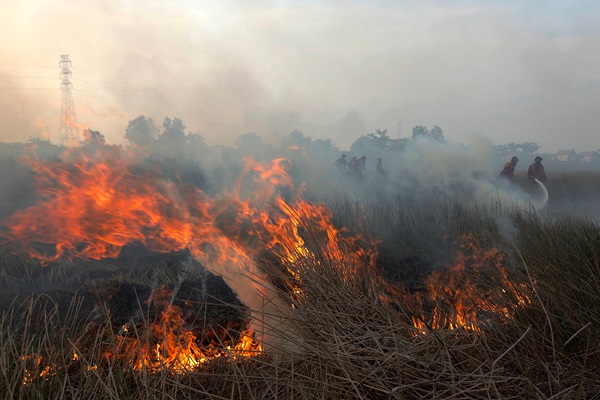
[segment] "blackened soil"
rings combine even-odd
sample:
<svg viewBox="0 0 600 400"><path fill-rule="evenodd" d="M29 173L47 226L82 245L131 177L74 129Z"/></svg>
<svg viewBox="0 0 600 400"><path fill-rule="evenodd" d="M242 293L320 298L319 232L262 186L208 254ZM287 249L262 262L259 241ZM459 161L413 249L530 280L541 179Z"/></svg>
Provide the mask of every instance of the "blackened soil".
<svg viewBox="0 0 600 400"><path fill-rule="evenodd" d="M199 340L209 343L222 342L235 337L246 328L249 321L247 309L227 285L222 278L211 273L186 251L163 254L149 251L140 247L125 248L118 258L98 261L78 260L47 265L37 265L35 261L7 251L0 254L0 267L5 278L0 278L0 312L18 309L28 315L30 329L36 330L45 324L49 315L57 313L61 320L74 319L79 323L100 326L109 322L114 327L126 326L140 328L146 324L160 319L162 313L175 308L185 322L185 329L191 330Z"/></svg>

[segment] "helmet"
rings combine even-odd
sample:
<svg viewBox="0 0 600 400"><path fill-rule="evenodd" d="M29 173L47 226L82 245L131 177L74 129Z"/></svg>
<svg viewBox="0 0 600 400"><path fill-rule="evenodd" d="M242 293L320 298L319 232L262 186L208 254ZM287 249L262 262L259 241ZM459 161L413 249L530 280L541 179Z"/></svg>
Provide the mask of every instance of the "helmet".
<svg viewBox="0 0 600 400"><path fill-rule="evenodd" d="M535 161L539 160L540 161L544 160L541 158L543 157L537 156L535 157Z"/></svg>

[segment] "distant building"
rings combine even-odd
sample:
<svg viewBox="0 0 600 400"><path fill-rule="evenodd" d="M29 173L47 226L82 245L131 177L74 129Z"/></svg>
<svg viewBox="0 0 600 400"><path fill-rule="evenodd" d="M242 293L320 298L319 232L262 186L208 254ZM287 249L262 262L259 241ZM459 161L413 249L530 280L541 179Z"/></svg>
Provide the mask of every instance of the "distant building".
<svg viewBox="0 0 600 400"><path fill-rule="evenodd" d="M555 156L554 155L555 160L563 162L568 162L577 161L579 156L577 154L574 149L570 149L572 150L561 150L557 152Z"/></svg>
<svg viewBox="0 0 600 400"><path fill-rule="evenodd" d="M584 163L596 163L600 161L600 152L598 151L584 151L586 152L581 152L579 153L580 161Z"/></svg>

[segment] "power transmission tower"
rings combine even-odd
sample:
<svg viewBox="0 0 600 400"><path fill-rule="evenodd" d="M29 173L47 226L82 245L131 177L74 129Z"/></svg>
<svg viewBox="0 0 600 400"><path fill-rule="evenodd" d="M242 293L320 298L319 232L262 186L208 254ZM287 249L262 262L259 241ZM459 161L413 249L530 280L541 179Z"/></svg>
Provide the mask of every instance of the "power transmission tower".
<svg viewBox="0 0 600 400"><path fill-rule="evenodd" d="M66 146L77 146L80 142L80 137L72 93L72 84L70 80L72 74L70 69L71 63L68 54L60 55L60 63L59 61L62 96L61 112L59 136L60 143Z"/></svg>

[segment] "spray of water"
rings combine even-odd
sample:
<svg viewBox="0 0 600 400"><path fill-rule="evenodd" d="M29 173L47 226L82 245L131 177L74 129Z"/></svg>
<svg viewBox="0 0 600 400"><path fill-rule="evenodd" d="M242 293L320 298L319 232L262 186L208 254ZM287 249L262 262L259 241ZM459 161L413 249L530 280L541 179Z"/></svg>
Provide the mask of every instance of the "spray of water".
<svg viewBox="0 0 600 400"><path fill-rule="evenodd" d="M542 196L538 199L537 198L537 202L540 208L544 207L547 203L549 197L547 189L545 187L542 182L537 179L535 179L536 184L539 186Z"/></svg>

